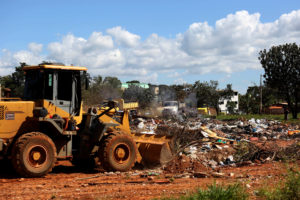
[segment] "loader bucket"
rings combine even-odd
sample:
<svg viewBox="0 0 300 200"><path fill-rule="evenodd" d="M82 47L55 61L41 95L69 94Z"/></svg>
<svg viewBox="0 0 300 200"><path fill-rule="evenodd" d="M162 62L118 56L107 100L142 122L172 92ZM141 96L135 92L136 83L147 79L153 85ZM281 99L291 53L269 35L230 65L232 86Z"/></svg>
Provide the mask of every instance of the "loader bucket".
<svg viewBox="0 0 300 200"><path fill-rule="evenodd" d="M172 149L171 151L170 145L171 137L169 136L164 136L151 134L147 134L135 133L136 134L132 134L134 139L137 144L139 153L140 153L141 157L141 158L140 162L145 165L148 166L154 166L160 164L162 165L165 164L171 160L173 156Z"/></svg>

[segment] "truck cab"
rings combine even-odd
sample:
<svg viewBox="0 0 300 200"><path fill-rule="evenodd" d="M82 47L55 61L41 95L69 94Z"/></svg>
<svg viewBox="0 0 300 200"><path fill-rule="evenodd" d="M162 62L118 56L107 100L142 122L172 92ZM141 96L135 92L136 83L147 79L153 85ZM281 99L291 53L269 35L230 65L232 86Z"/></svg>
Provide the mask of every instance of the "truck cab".
<svg viewBox="0 0 300 200"><path fill-rule="evenodd" d="M163 116L174 116L178 114L179 105L177 101L166 101L164 102L163 103L163 110L162 112Z"/></svg>
<svg viewBox="0 0 300 200"><path fill-rule="evenodd" d="M86 68L82 67L67 66L61 65L51 65L47 65L29 66L24 68L26 78L24 96L24 100L28 101L32 101L36 102L36 107L43 107L47 109L50 105L60 108L62 112L60 112L61 117L80 116L81 104L81 84L80 71L86 71ZM50 110L49 116L53 115Z"/></svg>

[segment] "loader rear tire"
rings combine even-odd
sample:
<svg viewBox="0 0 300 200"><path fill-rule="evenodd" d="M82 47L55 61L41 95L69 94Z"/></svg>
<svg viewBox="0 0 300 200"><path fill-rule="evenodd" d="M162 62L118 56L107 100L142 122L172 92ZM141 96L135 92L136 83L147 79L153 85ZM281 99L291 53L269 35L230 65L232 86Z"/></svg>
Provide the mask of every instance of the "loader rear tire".
<svg viewBox="0 0 300 200"><path fill-rule="evenodd" d="M41 177L45 175L51 171L55 164L56 160L56 148L52 140L46 135L42 133L38 132L31 132L25 134L18 138L13 147L12 152L12 164L17 173L25 177Z"/></svg>
<svg viewBox="0 0 300 200"><path fill-rule="evenodd" d="M103 149L103 152L101 152L103 155L101 160L103 168L107 170L118 171L127 171L131 169L135 163L137 155L137 150L136 145L133 139L128 135L127 135L120 133L114 133L110 135L104 140L102 151Z"/></svg>

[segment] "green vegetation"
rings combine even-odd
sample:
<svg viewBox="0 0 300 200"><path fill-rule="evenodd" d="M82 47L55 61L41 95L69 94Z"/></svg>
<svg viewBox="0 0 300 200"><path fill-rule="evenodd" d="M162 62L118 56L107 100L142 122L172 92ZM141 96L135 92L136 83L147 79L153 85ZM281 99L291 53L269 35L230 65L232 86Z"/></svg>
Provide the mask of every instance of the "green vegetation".
<svg viewBox="0 0 300 200"><path fill-rule="evenodd" d="M260 100L261 102L260 93L262 89L262 97L263 95L262 102L263 108L265 108L273 104L279 103L284 101L282 98L282 96L278 95L278 91L276 89L269 87L266 85L262 85L262 87L254 85L255 86L249 86L245 94L244 95L240 94L239 97L239 111L242 111L243 113L250 114L248 113L255 114L259 114L260 112Z"/></svg>
<svg viewBox="0 0 300 200"><path fill-rule="evenodd" d="M159 200L245 200L249 199L249 195L247 192L245 187L238 183L232 185L224 186L216 185L216 183L211 184L206 190L199 189L195 192L179 197L164 197ZM300 170L290 169L288 173L284 175L285 179L277 185L279 185L273 189L268 188L269 184L266 188L259 189L256 195L259 199L268 200L296 200L300 199Z"/></svg>
<svg viewBox="0 0 300 200"><path fill-rule="evenodd" d="M285 100L288 104L288 108L293 115L293 119L297 119L298 103L299 103L300 85L299 79L300 79L299 67L300 61L300 47L296 43L290 44L292 43L288 44L273 46L268 50L265 49L259 52L259 59L261 64L264 69L265 73L264 75L265 81L268 87L276 89L279 93Z"/></svg>
<svg viewBox="0 0 300 200"><path fill-rule="evenodd" d="M294 171L290 170L286 177L285 181L281 183L274 189L260 189L257 195L267 200L299 200L300 198L300 172L298 171Z"/></svg>
<svg viewBox="0 0 300 200"><path fill-rule="evenodd" d="M127 89L123 92L123 96L122 96L125 101L132 102L139 102L139 104L141 108L145 108L150 106L152 101L154 97L154 96L150 89L145 89L135 85L130 85L128 89Z"/></svg>
<svg viewBox="0 0 300 200"><path fill-rule="evenodd" d="M219 90L218 85L218 81L202 82L198 81L197 80L193 86L193 91L195 92L197 100L197 106L200 107L208 107L206 106L212 107L216 109L217 113L219 113L219 104L220 100L228 99L229 100L234 93L232 89L232 85L228 84L224 90Z"/></svg>
<svg viewBox="0 0 300 200"><path fill-rule="evenodd" d="M26 63L20 63L20 66L15 67L15 72L14 72L10 75L5 76L1 77L0 75L0 83L3 88L7 88L11 89L11 93L13 97L23 97L23 93L25 81L25 75L22 69L25 65L26 67Z"/></svg>
<svg viewBox="0 0 300 200"><path fill-rule="evenodd" d="M215 183L211 185L209 185L207 190L204 190L200 189L195 193L184 196L177 198L172 198L174 197L168 198L162 198L162 200L230 200L244 200L248 199L248 194L247 194L245 189L242 185L238 183L233 185L225 186L221 186L215 184Z"/></svg>
<svg viewBox="0 0 300 200"><path fill-rule="evenodd" d="M82 96L86 106L87 104L88 106L100 104L103 100L108 99L116 99L121 97L122 93L121 86L121 82L118 78L114 77L105 77L104 79L100 76L95 76L97 77L90 78L90 84L88 90L83 90Z"/></svg>

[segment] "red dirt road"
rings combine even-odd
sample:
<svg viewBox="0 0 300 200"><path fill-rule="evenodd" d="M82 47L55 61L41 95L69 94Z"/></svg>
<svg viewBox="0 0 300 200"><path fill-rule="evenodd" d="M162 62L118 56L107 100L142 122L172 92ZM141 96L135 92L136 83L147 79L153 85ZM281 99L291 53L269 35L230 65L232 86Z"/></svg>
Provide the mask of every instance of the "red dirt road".
<svg viewBox="0 0 300 200"><path fill-rule="evenodd" d="M190 178L190 174L165 174L161 169L151 170L135 170L125 173L104 173L100 171L87 172L83 172L76 168L65 162L55 168L52 173L43 178L22 178L14 177L14 172L7 169L2 169L0 176L0 199L150 199L162 197L177 196L183 195L199 187L203 188L215 181L218 184L229 184L238 181L244 184L248 184L248 189L254 200L253 192L260 187L265 186L270 183L276 183L286 171L287 168L297 165L299 168L300 162L299 162L292 164L285 164L278 162L274 162L263 164L256 164L251 166L237 167L230 167L222 168L218 171L224 173L224 177L218 178L213 177L203 178Z"/></svg>

